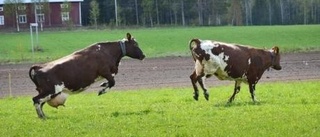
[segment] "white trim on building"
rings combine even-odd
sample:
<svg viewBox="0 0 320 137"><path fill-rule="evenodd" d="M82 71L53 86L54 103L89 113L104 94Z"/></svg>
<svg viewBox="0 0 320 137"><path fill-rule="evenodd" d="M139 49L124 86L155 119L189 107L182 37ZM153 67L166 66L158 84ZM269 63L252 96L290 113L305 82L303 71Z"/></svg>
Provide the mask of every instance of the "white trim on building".
<svg viewBox="0 0 320 137"><path fill-rule="evenodd" d="M49 3L54 2L82 2L85 0L48 0L48 2L51 2ZM24 0L23 3L33 3L34 0ZM4 1L6 0L0 0L0 5L4 4Z"/></svg>
<svg viewBox="0 0 320 137"><path fill-rule="evenodd" d="M4 16L2 15L0 15L0 25L4 25Z"/></svg>

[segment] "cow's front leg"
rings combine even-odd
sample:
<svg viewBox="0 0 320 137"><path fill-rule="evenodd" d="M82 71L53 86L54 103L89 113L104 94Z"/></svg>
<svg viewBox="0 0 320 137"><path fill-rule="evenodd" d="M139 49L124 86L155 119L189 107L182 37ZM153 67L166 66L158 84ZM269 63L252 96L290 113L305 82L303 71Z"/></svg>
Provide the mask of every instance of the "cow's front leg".
<svg viewBox="0 0 320 137"><path fill-rule="evenodd" d="M98 95L102 95L102 94L106 93L106 89L109 88L109 89L115 85L115 83L114 76L111 74L106 74L106 75L102 77L105 77L107 80L107 82L103 82L103 83L99 85L103 87L105 87L99 91Z"/></svg>
<svg viewBox="0 0 320 137"><path fill-rule="evenodd" d="M192 94L194 94L193 98L198 101L198 95L199 97L198 88L196 84L197 82L197 76L195 71L193 71L193 72L190 76L191 82L194 89L194 93Z"/></svg>
<svg viewBox="0 0 320 137"><path fill-rule="evenodd" d="M240 92L241 85L241 81L237 81L235 82L234 93L233 94L229 99L228 103L231 103L234 99L236 95L236 94Z"/></svg>

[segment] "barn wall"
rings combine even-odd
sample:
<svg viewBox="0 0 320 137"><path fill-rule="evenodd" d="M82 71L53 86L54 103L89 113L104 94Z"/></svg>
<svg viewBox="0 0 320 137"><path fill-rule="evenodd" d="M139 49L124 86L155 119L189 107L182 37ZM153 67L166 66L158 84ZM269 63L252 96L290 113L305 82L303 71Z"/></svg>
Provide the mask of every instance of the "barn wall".
<svg viewBox="0 0 320 137"><path fill-rule="evenodd" d="M45 27L59 27L68 25L67 23L62 21L61 16L61 9L60 4L62 4L62 2L57 2L53 3L50 3L51 12L46 14L44 14L45 18L45 22L42 25ZM80 26L81 24L79 9L79 2L72 2L71 5L71 10L69 14L69 18L71 22L74 26ZM26 10L24 11L19 11L19 14L21 14L25 13L27 17L27 22L25 23L19 23L20 28L29 28L30 23L34 23L35 21L35 16L32 4L28 3L27 5L26 3ZM4 15L4 11L0 11L0 16L4 16L4 25L0 25L0 29L3 28L16 28L16 21L15 17L10 16L6 16ZM2 5L0 5L0 6L4 6Z"/></svg>

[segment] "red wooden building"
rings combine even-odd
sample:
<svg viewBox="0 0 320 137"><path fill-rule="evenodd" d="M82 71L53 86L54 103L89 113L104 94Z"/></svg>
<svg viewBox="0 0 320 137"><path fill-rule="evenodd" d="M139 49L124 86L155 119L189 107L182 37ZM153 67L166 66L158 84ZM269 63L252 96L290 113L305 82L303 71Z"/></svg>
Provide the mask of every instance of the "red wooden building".
<svg viewBox="0 0 320 137"><path fill-rule="evenodd" d="M43 2L44 0L35 0L38 1L43 1L34 4L32 0L26 0L22 3L16 4L10 4L15 6L11 6L17 8L12 8L5 5L5 0L0 0L0 28L15 28L18 26L21 28L28 28L31 23L38 23L44 27L57 27L69 25L76 26L82 26L81 19L81 3L84 0L46 0L48 2ZM10 12L13 14L5 14L5 10L9 10L12 9L17 12Z"/></svg>

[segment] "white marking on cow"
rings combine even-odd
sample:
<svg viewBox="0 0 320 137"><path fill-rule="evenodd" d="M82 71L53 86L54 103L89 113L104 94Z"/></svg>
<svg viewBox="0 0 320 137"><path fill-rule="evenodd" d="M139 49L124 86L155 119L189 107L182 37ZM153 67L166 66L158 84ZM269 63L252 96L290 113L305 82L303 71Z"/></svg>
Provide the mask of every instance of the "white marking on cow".
<svg viewBox="0 0 320 137"><path fill-rule="evenodd" d="M243 82L248 83L247 73L244 73L241 78Z"/></svg>
<svg viewBox="0 0 320 137"><path fill-rule="evenodd" d="M201 44L200 45L201 49L207 50L210 49L210 50L214 47L218 47L218 44L216 44L209 40L201 40Z"/></svg>
<svg viewBox="0 0 320 137"><path fill-rule="evenodd" d="M98 48L95 50L97 51L101 50L101 45L97 45Z"/></svg>
<svg viewBox="0 0 320 137"><path fill-rule="evenodd" d="M202 74L203 69L203 65L201 64L199 60L196 60L195 65L196 75L198 75L198 76Z"/></svg>
<svg viewBox="0 0 320 137"><path fill-rule="evenodd" d="M214 41L214 43L213 41L214 45L224 45L234 49L238 49L240 48L234 45L236 44L231 44L222 42ZM223 50L223 49L222 48L222 50Z"/></svg>
<svg viewBox="0 0 320 137"><path fill-rule="evenodd" d="M114 73L112 73L113 78L116 74Z"/></svg>
<svg viewBox="0 0 320 137"><path fill-rule="evenodd" d="M49 94L49 95L43 98L39 99L39 104L43 104L41 103L46 102L50 100L51 99L51 95L53 94Z"/></svg>
<svg viewBox="0 0 320 137"><path fill-rule="evenodd" d="M251 63L251 58L249 58L248 61L248 65L252 64Z"/></svg>
<svg viewBox="0 0 320 137"><path fill-rule="evenodd" d="M228 61L229 60L229 56L227 55L224 56L224 61Z"/></svg>
<svg viewBox="0 0 320 137"><path fill-rule="evenodd" d="M236 91L237 93L240 92L241 84L242 81L236 81ZM239 88L238 89L238 87L239 87Z"/></svg>
<svg viewBox="0 0 320 137"><path fill-rule="evenodd" d="M62 92L65 87L64 83L60 84L62 85L57 84L56 86L55 84L55 93L57 93Z"/></svg>
<svg viewBox="0 0 320 137"><path fill-rule="evenodd" d="M55 94L58 94L56 93L62 92L68 94L76 94L80 93L80 92L85 90L86 88L87 90L87 87L78 89L77 91L74 91L74 89L69 89L65 87L64 83L60 84L59 86L59 84L55 85Z"/></svg>
<svg viewBox="0 0 320 137"><path fill-rule="evenodd" d="M211 51L209 52L205 51L207 52L205 53L210 55L210 59L207 61L208 60L203 60L202 63L204 67L203 69L205 74L216 74L217 77L221 80L226 79L230 79L227 73L227 72L224 71L227 65L226 61L223 59L227 57L224 54L224 52L222 52L218 55L213 55Z"/></svg>

